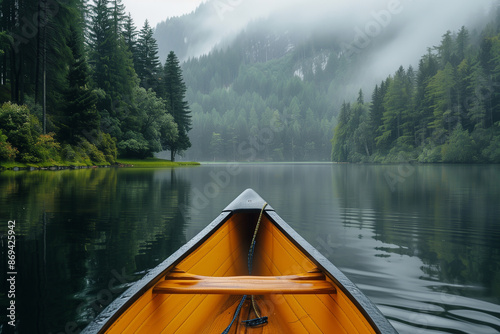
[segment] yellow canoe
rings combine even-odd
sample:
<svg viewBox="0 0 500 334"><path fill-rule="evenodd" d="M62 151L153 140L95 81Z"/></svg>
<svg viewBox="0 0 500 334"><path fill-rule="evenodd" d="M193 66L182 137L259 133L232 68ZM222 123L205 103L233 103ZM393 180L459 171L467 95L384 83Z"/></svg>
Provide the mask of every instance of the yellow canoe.
<svg viewBox="0 0 500 334"><path fill-rule="evenodd" d="M201 232L130 288L102 312L82 333L232 333L378 333L389 334L397 332L371 301L337 268L301 237L253 190L247 189L223 210L221 214Z"/></svg>

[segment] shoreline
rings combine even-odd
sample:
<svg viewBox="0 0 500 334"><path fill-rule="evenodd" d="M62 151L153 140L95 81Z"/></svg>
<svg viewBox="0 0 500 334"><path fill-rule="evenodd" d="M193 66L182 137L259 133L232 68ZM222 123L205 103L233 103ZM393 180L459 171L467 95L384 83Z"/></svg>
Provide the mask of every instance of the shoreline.
<svg viewBox="0 0 500 334"><path fill-rule="evenodd" d="M154 158L142 160L136 159L119 159L113 164L102 165L95 164L95 165L61 164L56 164L52 165L49 163L45 163L40 165L34 164L27 164L14 162L0 163L0 171L49 171L68 170L87 169L110 168L169 168L197 166L201 164L197 162L172 162L168 160L165 160Z"/></svg>

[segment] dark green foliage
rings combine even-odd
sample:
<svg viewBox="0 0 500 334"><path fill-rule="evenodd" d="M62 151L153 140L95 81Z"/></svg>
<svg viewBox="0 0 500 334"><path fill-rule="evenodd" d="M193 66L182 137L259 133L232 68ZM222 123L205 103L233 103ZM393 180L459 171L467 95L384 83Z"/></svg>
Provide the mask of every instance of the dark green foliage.
<svg viewBox="0 0 500 334"><path fill-rule="evenodd" d="M461 163L474 162L476 152L475 148L476 144L467 130L462 129L461 125L458 125L451 135L448 142L443 146L442 151L442 158L443 162L456 163Z"/></svg>
<svg viewBox="0 0 500 334"><path fill-rule="evenodd" d="M363 101L360 96L357 104L352 107L344 104L339 117L339 122L334 134L332 160L343 161L405 162L409 161L462 163L485 162L498 162L500 153L498 125L500 120L499 108L500 104L500 35L491 34L492 29L486 28L481 38L479 50L474 51L468 31L463 26L458 34L446 33L440 45L422 57L416 75L410 67L406 72L402 67L373 91L369 113L359 111Z"/></svg>
<svg viewBox="0 0 500 334"><path fill-rule="evenodd" d="M97 148L102 152L105 158L106 162L113 164L116 162L117 156L117 149L116 140L106 133L99 132L99 139L97 144Z"/></svg>
<svg viewBox="0 0 500 334"><path fill-rule="evenodd" d="M146 19L143 27L139 33L139 37L137 43L137 48L136 55L134 58L134 64L136 72L140 81L141 86L147 89L152 88L157 94L160 88L159 83L161 68L161 64L158 55L158 46L156 41L153 37L153 30Z"/></svg>
<svg viewBox="0 0 500 334"><path fill-rule="evenodd" d="M7 141L15 148L19 151L20 160L27 162L39 162L39 157L36 151L35 146L41 133L41 127L39 121L30 112L27 107L13 104L11 102L3 104L0 110L0 129L7 138Z"/></svg>
<svg viewBox="0 0 500 334"><path fill-rule="evenodd" d="M191 112L186 97L186 91L187 89L182 76L182 71L175 53L171 51L168 56L164 68L164 78L163 78L165 93L164 98L166 102L168 111L173 117L178 129L178 137L174 140L166 140L166 147L171 153L171 161L175 161L175 155L181 153L191 147L191 143L187 134L192 129Z"/></svg>
<svg viewBox="0 0 500 334"><path fill-rule="evenodd" d="M334 130L334 136L332 142L333 146L332 155L332 161L340 162L344 162L348 161L349 150L348 146L348 139L350 134L348 132L347 125L349 121L351 110L350 105L344 102L341 109L338 120L338 124Z"/></svg>
<svg viewBox="0 0 500 334"><path fill-rule="evenodd" d="M166 148L168 143L176 142L178 135L177 125L168 113L165 102L151 92L139 91L139 81L134 69L133 56L139 56L139 63L143 65L142 85L150 84L156 80L156 90L161 91L157 80L161 74L161 65L158 59L156 42L152 37L152 29L147 24L143 30L138 43L136 30L130 16L126 17L122 0L94 0L90 3L82 0L52 1L38 0L16 1L4 0L0 4L0 102L13 101L3 105L0 115L0 160L17 160L29 163L115 163L117 156L117 142L124 152L135 151L133 155L145 157ZM183 128L186 134L191 123ZM167 95L166 87L162 87L162 93Z"/></svg>
<svg viewBox="0 0 500 334"><path fill-rule="evenodd" d="M100 116L96 108L97 97L96 93L91 90L88 84L88 66L83 52L81 38L75 28L70 26L71 34L68 44L72 54L72 60L69 65L69 69L67 77L67 88L64 97L67 102L59 119L58 125L60 129L59 135L62 140L75 144L78 140L77 138L100 128Z"/></svg>
<svg viewBox="0 0 500 334"><path fill-rule="evenodd" d="M91 11L92 21L90 32L90 60L93 70L93 80L96 88L102 89L105 93L104 98L100 99L98 106L99 110L105 110L116 113L115 117L121 117L122 107L131 96L134 88L137 84L136 79L136 75L133 66L132 55L127 46L123 38L120 24L117 25L117 17L121 17L121 14L117 13L119 6L112 7L109 0L95 0L94 4ZM111 3L116 5L116 0Z"/></svg>
<svg viewBox="0 0 500 334"><path fill-rule="evenodd" d="M500 122L495 125L495 126L492 130L492 138L489 143L489 145L483 150L482 154L486 159L487 162L494 163L500 163Z"/></svg>
<svg viewBox="0 0 500 334"><path fill-rule="evenodd" d="M131 14L129 12L129 15L125 17L125 21L124 28L122 33L124 41L128 48L128 49L132 54L134 58L134 64L136 63L136 59L135 61L137 50L137 37L138 33L135 25L132 18Z"/></svg>
<svg viewBox="0 0 500 334"><path fill-rule="evenodd" d="M14 161L18 153L19 153L17 149L13 147L12 146L7 140L8 138L2 132L2 130L0 130L0 161Z"/></svg>
<svg viewBox="0 0 500 334"><path fill-rule="evenodd" d="M153 153L158 152L165 148L165 142L174 142L177 138L177 127L172 116L167 111L165 101L157 97L153 90L147 90L137 87L134 92L134 96L135 106L131 110L127 118L122 121L121 126L124 133L122 138L118 143L118 147L121 155L132 158L145 158L153 156Z"/></svg>

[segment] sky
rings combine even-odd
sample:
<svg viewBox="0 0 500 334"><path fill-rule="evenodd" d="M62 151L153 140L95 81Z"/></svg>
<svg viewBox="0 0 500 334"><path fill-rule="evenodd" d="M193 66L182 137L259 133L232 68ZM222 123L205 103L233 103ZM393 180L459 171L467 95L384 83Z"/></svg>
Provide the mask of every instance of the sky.
<svg viewBox="0 0 500 334"><path fill-rule="evenodd" d="M122 1L126 8L126 12L131 14L137 28L142 27L146 19L150 22L150 26L154 27L159 23L173 16L180 16L184 14L187 14L195 10L204 0L124 0Z"/></svg>

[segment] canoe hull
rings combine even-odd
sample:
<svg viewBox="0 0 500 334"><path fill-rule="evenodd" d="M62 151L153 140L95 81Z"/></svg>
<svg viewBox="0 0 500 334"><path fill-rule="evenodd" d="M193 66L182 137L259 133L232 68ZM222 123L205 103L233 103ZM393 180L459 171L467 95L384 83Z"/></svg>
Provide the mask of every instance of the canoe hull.
<svg viewBox="0 0 500 334"><path fill-rule="evenodd" d="M253 260L252 278L245 278L244 288L226 293L200 293L204 289L189 293L175 292L160 292L158 286L168 287L173 285L173 277L181 288L184 283L178 281L179 276L186 280L186 285L192 285L193 275L204 284L216 285L226 277L248 276L248 250L259 215L262 199L252 191L247 190L203 231L127 291L103 312L99 320L87 327L85 333L222 333L231 321L241 298L241 292L251 288L253 276L264 277L274 283L273 277L284 277L321 272L321 276L303 285L311 288L316 284L324 286L325 290L301 293L301 286L293 293L273 293L264 289L254 298L262 316L268 316L268 325L252 328L245 327L241 321L256 318L249 297L244 304L238 318L231 329L231 333L397 333L373 304L332 264L302 238L269 207L263 216L256 239L256 248ZM204 282L202 277L216 277L215 281ZM245 203L238 206L238 201Z"/></svg>

